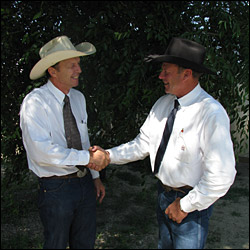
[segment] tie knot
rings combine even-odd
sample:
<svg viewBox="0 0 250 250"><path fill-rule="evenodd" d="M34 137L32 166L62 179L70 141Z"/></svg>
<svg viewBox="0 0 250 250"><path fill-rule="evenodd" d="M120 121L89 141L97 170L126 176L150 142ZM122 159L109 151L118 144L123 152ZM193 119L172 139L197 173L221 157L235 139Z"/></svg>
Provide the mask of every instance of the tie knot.
<svg viewBox="0 0 250 250"><path fill-rule="evenodd" d="M65 105L67 103L69 103L69 98L66 94L64 100Z"/></svg>
<svg viewBox="0 0 250 250"><path fill-rule="evenodd" d="M179 105L180 105L177 99L175 99L174 108L177 109L178 109Z"/></svg>

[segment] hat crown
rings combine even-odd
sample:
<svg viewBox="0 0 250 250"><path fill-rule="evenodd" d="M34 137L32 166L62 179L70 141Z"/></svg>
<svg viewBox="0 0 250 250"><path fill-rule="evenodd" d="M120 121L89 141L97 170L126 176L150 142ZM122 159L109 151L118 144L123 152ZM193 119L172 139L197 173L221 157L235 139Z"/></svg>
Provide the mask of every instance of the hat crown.
<svg viewBox="0 0 250 250"><path fill-rule="evenodd" d="M52 66L61 61L72 58L91 55L92 54L96 52L96 49L94 45L88 42L83 42L75 46L71 43L70 39L66 36L60 36L53 39L47 43L40 49L39 54L41 58L32 69L30 73L30 79L33 80L37 79L43 76L48 68Z"/></svg>
<svg viewBox="0 0 250 250"><path fill-rule="evenodd" d="M76 51L76 49L71 42L67 36L61 36L53 39L47 43L40 49L39 54L41 58L43 58L53 53L60 51L65 51L72 50Z"/></svg>
<svg viewBox="0 0 250 250"><path fill-rule="evenodd" d="M203 64L205 58L205 54L206 52L204 47L196 42L185 39L176 38L172 38L172 39L165 53L165 55L170 55L176 57L182 58L187 60L191 60L195 63L199 64Z"/></svg>
<svg viewBox="0 0 250 250"><path fill-rule="evenodd" d="M172 38L166 50L164 55L151 55L147 56L144 60L147 62L153 61L154 62L164 62L168 63L175 64L184 68L188 68L200 73L216 74L216 73L207 68L203 63L205 59L206 50L205 47L193 41L181 38L173 37L175 38Z"/></svg>

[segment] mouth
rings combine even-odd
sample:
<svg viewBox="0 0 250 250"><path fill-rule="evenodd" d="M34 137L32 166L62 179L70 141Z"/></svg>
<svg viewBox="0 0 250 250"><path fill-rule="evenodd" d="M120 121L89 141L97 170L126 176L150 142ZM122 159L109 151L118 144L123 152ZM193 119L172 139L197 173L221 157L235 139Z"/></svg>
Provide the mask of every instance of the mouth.
<svg viewBox="0 0 250 250"><path fill-rule="evenodd" d="M75 82L78 83L79 79L79 76L74 76L70 78Z"/></svg>

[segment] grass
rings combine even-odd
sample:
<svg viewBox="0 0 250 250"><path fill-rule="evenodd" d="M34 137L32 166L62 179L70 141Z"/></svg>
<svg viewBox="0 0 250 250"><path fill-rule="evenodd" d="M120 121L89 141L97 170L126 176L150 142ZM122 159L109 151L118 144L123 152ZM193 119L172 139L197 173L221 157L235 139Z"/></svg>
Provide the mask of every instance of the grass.
<svg viewBox="0 0 250 250"><path fill-rule="evenodd" d="M231 200L233 202L238 202L241 197L249 197L249 189L246 187L233 187L231 188L230 188L228 192L223 198L223 199L227 200Z"/></svg>
<svg viewBox="0 0 250 250"><path fill-rule="evenodd" d="M242 214L234 211L230 214L233 216L237 217L241 217L242 215Z"/></svg>
<svg viewBox="0 0 250 250"><path fill-rule="evenodd" d="M123 166L109 166L106 173L106 178L104 182L106 189L106 196L101 204L97 203L97 236L95 249L157 249L158 229L156 216L157 194L157 181L145 167L138 164ZM37 204L37 181L26 181L20 184L12 183L7 189L1 182L1 217L2 225L9 225L13 230L5 237L1 236L1 249L42 249L43 242L41 229L40 234L34 233L29 225L21 225L32 213L37 212L34 219L39 220ZM242 186L238 187L233 186L221 201L219 212L214 218L220 219L223 214L223 206L239 201L240 198L248 199L249 195L249 191L247 187ZM222 236L219 227L209 229L209 235L207 240L208 246L214 246L215 243L219 244ZM232 218L241 218L241 214L237 211L231 211Z"/></svg>
<svg viewBox="0 0 250 250"><path fill-rule="evenodd" d="M1 241L1 249L41 249L43 248L42 243L42 241L40 237L33 238L32 239L28 233L18 233L8 239L6 239Z"/></svg>
<svg viewBox="0 0 250 250"><path fill-rule="evenodd" d="M1 184L1 196L2 212L6 212L5 214L1 213L1 219L2 223L10 222L13 223L17 222L17 221L21 216L28 215L28 213L34 211L34 209L38 209L36 208L37 190L37 183L36 183L32 181L26 181L22 183L12 183L7 186Z"/></svg>
<svg viewBox="0 0 250 250"><path fill-rule="evenodd" d="M32 232L29 232L29 228L26 228L26 226L22 225L22 219L29 218L37 209L36 203L37 199L37 185L36 181L32 180L28 180L21 183L11 183L7 186L1 181L1 224L4 225L4 224L8 225L7 230L9 230L8 237L3 237L3 233L5 234L8 232L1 232L1 249L42 249L42 238L37 235L32 236Z"/></svg>

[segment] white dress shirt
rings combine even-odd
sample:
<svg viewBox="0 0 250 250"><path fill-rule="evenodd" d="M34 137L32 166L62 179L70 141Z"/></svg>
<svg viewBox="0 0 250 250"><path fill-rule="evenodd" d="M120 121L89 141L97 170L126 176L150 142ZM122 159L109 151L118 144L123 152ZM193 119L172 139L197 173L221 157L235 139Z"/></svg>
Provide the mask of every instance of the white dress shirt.
<svg viewBox="0 0 250 250"><path fill-rule="evenodd" d="M67 148L67 142L65 136L63 114L64 99L65 95L48 80L47 84L33 90L25 97L21 106L20 115L20 125L22 132L23 143L26 150L29 169L33 171L38 177L47 177L55 175L60 176L69 174L79 171L74 165L88 165L90 156L88 150L90 146L87 124L87 120L86 103L84 95L79 91L72 88L68 94L70 100L72 112L73 112L81 137L82 146L83 150L78 150L70 148ZM90 169L93 179L99 177L99 172Z"/></svg>
<svg viewBox="0 0 250 250"><path fill-rule="evenodd" d="M202 210L207 208L219 198L224 196L234 181L236 173L234 152L230 132L230 122L227 114L222 105L201 88L199 83L191 92L179 99L180 107L176 115L172 133L158 173L156 177L160 179L163 184L173 187L181 187L187 185L194 187L185 197L181 199L181 207L186 212L191 212L195 210ZM110 154L111 163L118 164L122 164L143 159L149 155L151 164L152 172L154 169L154 164L157 151L161 141L167 118L174 106L175 96L168 94L158 99L158 100L152 108L138 135L134 140L108 150Z"/></svg>

